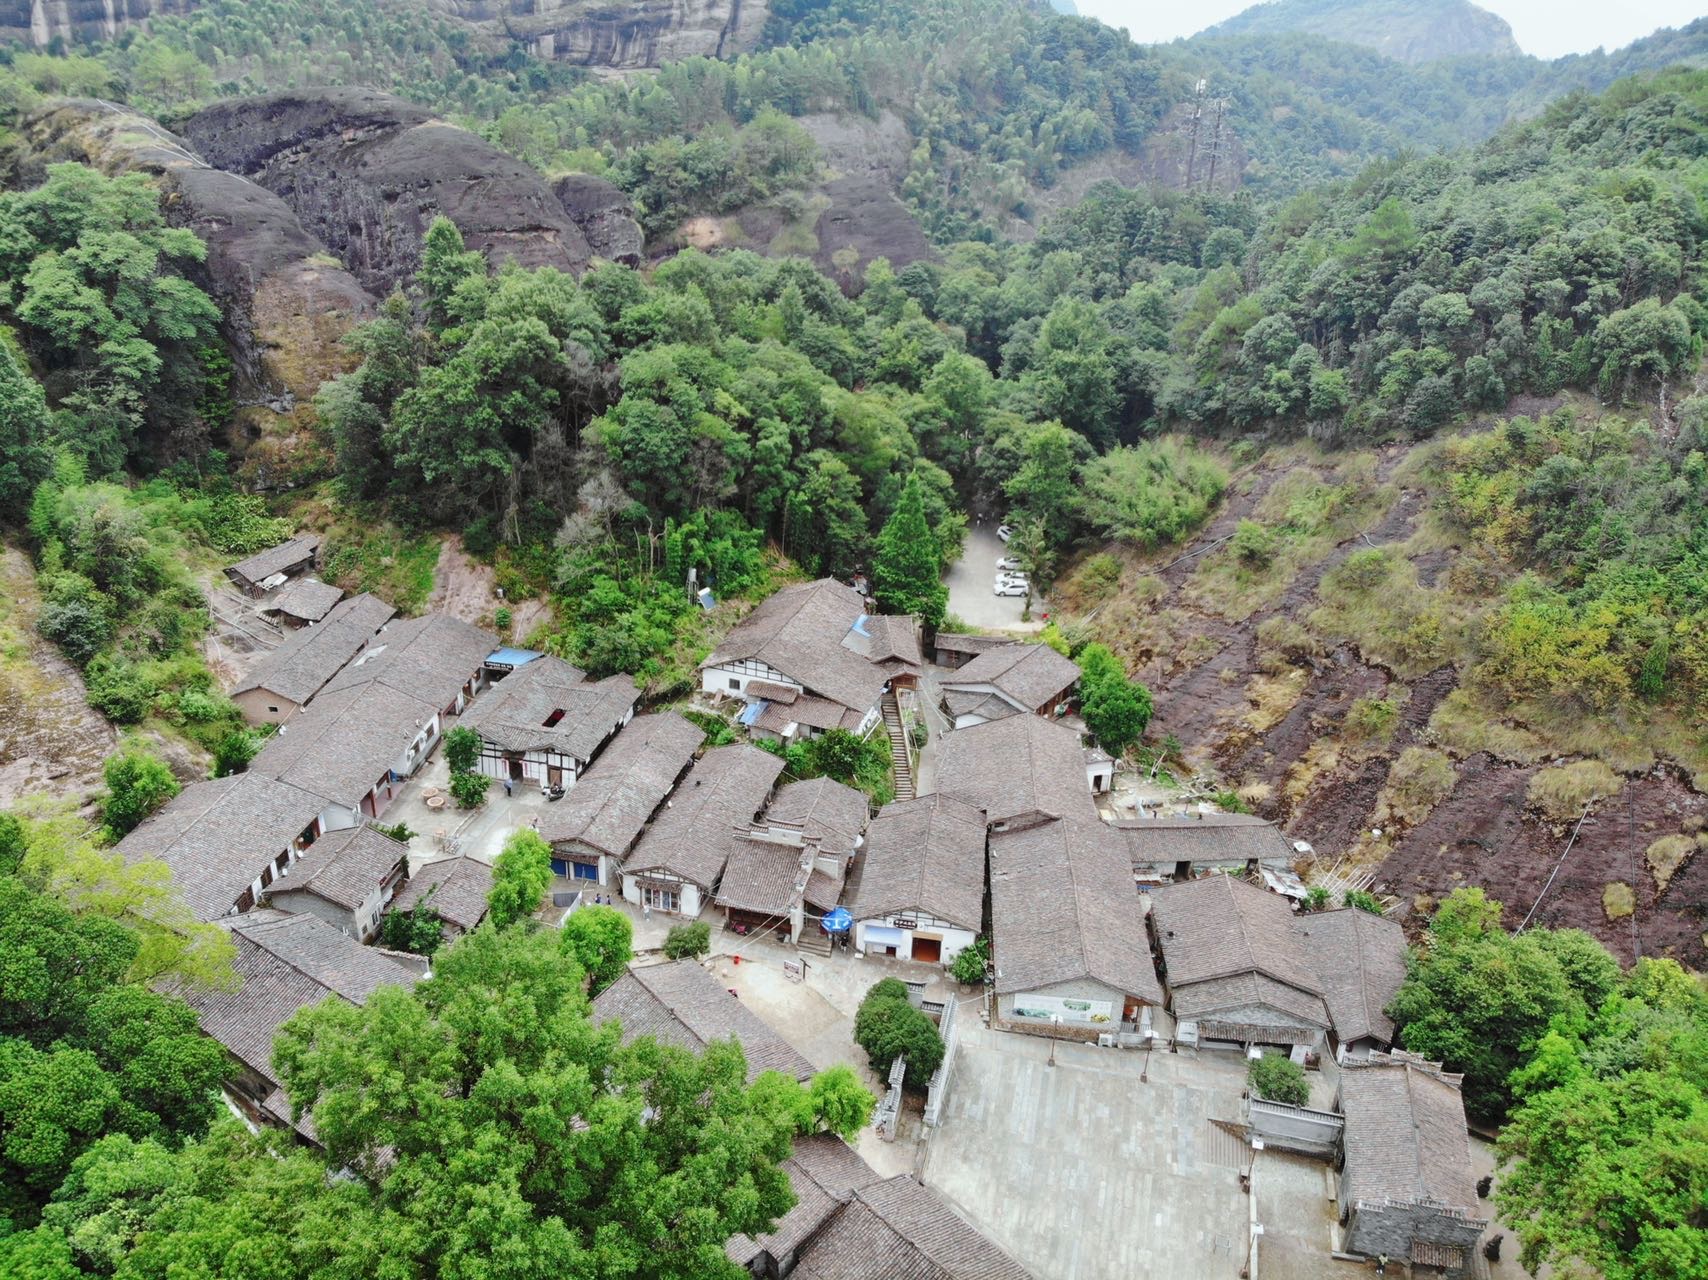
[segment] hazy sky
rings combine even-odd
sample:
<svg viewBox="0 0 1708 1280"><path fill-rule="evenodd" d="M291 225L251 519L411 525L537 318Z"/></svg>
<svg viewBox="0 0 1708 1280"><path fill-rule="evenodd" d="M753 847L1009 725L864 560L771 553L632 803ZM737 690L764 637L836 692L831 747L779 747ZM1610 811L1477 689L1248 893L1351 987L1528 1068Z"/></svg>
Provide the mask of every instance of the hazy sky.
<svg viewBox="0 0 1708 1280"><path fill-rule="evenodd" d="M1503 16L1513 28L1517 42L1527 52L1547 59L1602 46L1612 50L1662 27L1679 27L1708 12L1707 0L1483 0L1480 6ZM1187 36L1249 7L1252 0L1203 0L1188 4L1170 4L1152 0L1076 0L1079 11L1117 27L1125 27L1138 42L1166 41Z"/></svg>

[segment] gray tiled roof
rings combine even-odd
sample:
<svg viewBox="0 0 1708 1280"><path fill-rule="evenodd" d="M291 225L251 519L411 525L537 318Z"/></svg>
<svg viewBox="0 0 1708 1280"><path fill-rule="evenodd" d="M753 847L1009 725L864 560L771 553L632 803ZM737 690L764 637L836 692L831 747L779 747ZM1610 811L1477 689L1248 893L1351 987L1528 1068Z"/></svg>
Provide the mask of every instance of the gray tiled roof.
<svg viewBox="0 0 1708 1280"><path fill-rule="evenodd" d="M822 777L787 783L780 787L765 814L765 822L801 826L805 840L827 852L852 853L866 828L869 816L869 805L865 793L829 778Z"/></svg>
<svg viewBox="0 0 1708 1280"><path fill-rule="evenodd" d="M492 883L492 869L488 864L466 856L458 856L420 865L392 901L393 909L407 913L423 900L445 922L465 932L474 929L485 916Z"/></svg>
<svg viewBox="0 0 1708 1280"><path fill-rule="evenodd" d="M190 785L124 838L116 849L130 863L157 857L165 862L186 904L200 921L214 921L229 912L248 886L312 823L327 803L319 794L274 780L253 770L243 774Z"/></svg>
<svg viewBox="0 0 1708 1280"><path fill-rule="evenodd" d="M260 662L233 692L242 693L258 688L274 692L299 705L308 701L332 678L395 613L391 606L366 592L338 603L321 623L292 632L280 646Z"/></svg>
<svg viewBox="0 0 1708 1280"><path fill-rule="evenodd" d="M725 865L715 901L720 906L780 916L788 914L796 899L795 885L801 874L800 865L804 852L802 848L769 841L737 839L730 842Z"/></svg>
<svg viewBox="0 0 1708 1280"><path fill-rule="evenodd" d="M965 717L976 717L981 720L990 721L1028 713L993 692L947 690L944 695L943 702L950 716L956 720Z"/></svg>
<svg viewBox="0 0 1708 1280"><path fill-rule="evenodd" d="M1406 977L1406 941L1399 923L1353 907L1332 911L1308 914L1297 919L1297 926L1306 939L1308 952L1313 960L1337 1037L1344 1043L1368 1037L1389 1045L1393 1040L1395 1027L1384 1011Z"/></svg>
<svg viewBox="0 0 1708 1280"><path fill-rule="evenodd" d="M274 736L250 764L250 771L313 790L351 810L408 750L438 710L436 705L384 684L373 682L340 688L330 685Z"/></svg>
<svg viewBox="0 0 1708 1280"><path fill-rule="evenodd" d="M736 836L734 828L754 822L785 762L771 753L743 744L731 744L708 751L693 767L629 855L623 866L624 873L664 870L709 890L715 889Z"/></svg>
<svg viewBox="0 0 1708 1280"><path fill-rule="evenodd" d="M1194 1016L1214 1008L1228 1008L1246 995L1327 1028L1329 1024L1315 965L1286 898L1217 872L1195 880L1161 886L1151 890L1155 925L1178 1016Z"/></svg>
<svg viewBox="0 0 1708 1280"><path fill-rule="evenodd" d="M912 618L871 618L858 591L829 578L781 589L744 618L701 665L705 667L751 659L761 661L812 692L862 714L877 704L885 683L898 671L918 669L922 661Z"/></svg>
<svg viewBox="0 0 1708 1280"><path fill-rule="evenodd" d="M1253 861L1290 864L1296 856L1290 842L1273 823L1251 815L1212 814L1196 817L1120 819L1111 825L1123 835L1133 863L1164 864L1185 861L1197 862L1242 863Z"/></svg>
<svg viewBox="0 0 1708 1280"><path fill-rule="evenodd" d="M585 681L585 673L556 657L544 656L530 662L478 697L463 716L461 722L504 751L551 750L586 763L631 711L639 696L631 677L618 674L596 682Z"/></svg>
<svg viewBox="0 0 1708 1280"><path fill-rule="evenodd" d="M617 735L562 801L546 807L540 818L539 834L553 844L577 842L619 859L625 855L667 795L705 737L702 730L679 715L669 712L636 717Z"/></svg>
<svg viewBox="0 0 1708 1280"><path fill-rule="evenodd" d="M203 1030L265 1079L278 1083L272 1064L273 1039L279 1027L299 1010L334 994L360 1006L380 985L412 986L416 975L378 950L363 946L314 916L259 910L220 922L230 931L236 950L234 966L240 985L231 991L186 987L178 992L198 1013Z"/></svg>
<svg viewBox="0 0 1708 1280"><path fill-rule="evenodd" d="M320 538L315 535L301 535L255 554L228 567L226 573L257 585L269 577L314 556L320 545Z"/></svg>
<svg viewBox="0 0 1708 1280"><path fill-rule="evenodd" d="M795 723L819 729L843 728L851 731L856 728L864 714L833 700L804 694L787 703L767 701L763 711L753 727L782 736Z"/></svg>
<svg viewBox="0 0 1708 1280"><path fill-rule="evenodd" d="M1096 810L1087 781L1079 734L1039 716L1025 714L951 731L939 739L938 791L983 810L992 824L1033 810L1062 816L1077 815L1095 817Z"/></svg>
<svg viewBox="0 0 1708 1280"><path fill-rule="evenodd" d="M988 686L1030 712L1036 710L1065 691L1070 692L1078 682L1080 671L1076 664L1049 646L1041 643L1014 643L982 651L964 665L941 678L943 690L968 690L973 686Z"/></svg>
<svg viewBox="0 0 1708 1280"><path fill-rule="evenodd" d="M303 578L286 585L271 601L268 608L295 619L310 622L321 622L344 595L342 588L315 579Z"/></svg>
<svg viewBox="0 0 1708 1280"><path fill-rule="evenodd" d="M795 1138L793 1155L780 1166L788 1176L797 1203L779 1220L774 1231L756 1238L740 1233L727 1242L726 1251L738 1265L747 1266L762 1253L782 1261L825 1225L857 1188L879 1181L881 1176L839 1137L830 1133Z"/></svg>
<svg viewBox="0 0 1708 1280"><path fill-rule="evenodd" d="M939 651L973 654L978 654L1013 642L1003 637L976 635L964 633L938 632L935 637L934 648Z"/></svg>
<svg viewBox="0 0 1708 1280"><path fill-rule="evenodd" d="M1218 1017L1240 1022L1239 1012L1259 1004L1281 1014L1286 1024L1327 1030L1331 1022L1320 997L1254 971L1188 983L1171 983L1174 1013L1177 1018L1202 1020Z"/></svg>
<svg viewBox="0 0 1708 1280"><path fill-rule="evenodd" d="M945 795L929 795L886 805L872 824L863 855L859 886L850 910L857 919L872 919L900 912L918 911L975 932L982 928L985 869L986 826L982 812Z"/></svg>
<svg viewBox="0 0 1708 1280"><path fill-rule="evenodd" d="M1348 1199L1390 1198L1408 1202L1430 1197L1479 1219L1460 1079L1411 1054L1377 1054L1343 1063L1340 1091L1344 1116L1345 1173Z"/></svg>
<svg viewBox="0 0 1708 1280"><path fill-rule="evenodd" d="M1030 1280L1029 1273L976 1229L959 1217L940 1195L903 1174L855 1189L852 1200L834 1215L829 1225L802 1248L794 1275L799 1280Z"/></svg>
<svg viewBox="0 0 1708 1280"><path fill-rule="evenodd" d="M452 706L461 687L483 668L485 657L500 645L496 635L439 612L414 619L389 624L350 665L344 668L328 685L328 692L379 682L441 709Z"/></svg>
<svg viewBox="0 0 1708 1280"><path fill-rule="evenodd" d="M348 910L354 910L393 873L407 854L407 846L364 825L330 833L317 840L285 877L275 882L270 891L274 894L297 891L309 893Z"/></svg>
<svg viewBox="0 0 1708 1280"><path fill-rule="evenodd" d="M680 960L661 965L634 968L601 993L593 1002L594 1020L600 1023L615 1019L621 1024L625 1042L643 1035L699 1053L711 1042L733 1038L740 1043L747 1061L749 1082L768 1069L803 1081L815 1074L815 1067L694 960Z"/></svg>
<svg viewBox="0 0 1708 1280"><path fill-rule="evenodd" d="M1123 847L1100 819L1077 817L1040 822L1017 830L991 833L989 844L993 950L999 994L1035 991L1059 983L1088 978L1152 1004L1162 1005L1163 994L1148 952L1141 904Z"/></svg>

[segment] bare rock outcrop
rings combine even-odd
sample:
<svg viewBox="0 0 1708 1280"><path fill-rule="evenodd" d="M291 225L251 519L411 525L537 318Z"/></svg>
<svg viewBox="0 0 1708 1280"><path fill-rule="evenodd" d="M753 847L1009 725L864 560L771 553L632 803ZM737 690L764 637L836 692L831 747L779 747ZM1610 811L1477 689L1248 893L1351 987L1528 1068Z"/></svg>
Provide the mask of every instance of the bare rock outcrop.
<svg viewBox="0 0 1708 1280"><path fill-rule="evenodd" d="M756 49L769 12L766 0L643 0L615 5L607 0L432 0L435 9L471 22L479 31L524 41L537 56L581 65L626 69L655 68L669 61L695 56L726 57Z"/></svg>
<svg viewBox="0 0 1708 1280"><path fill-rule="evenodd" d="M571 174L558 179L552 190L566 213L581 229L595 257L631 266L639 266L644 246L644 233L635 218L632 204L627 195L606 180L589 175Z"/></svg>
<svg viewBox="0 0 1708 1280"><path fill-rule="evenodd" d="M585 235L538 172L469 132L442 121L428 111L381 92L357 88L328 88L225 101L211 106L184 122L185 136L212 164L251 180L280 197L308 229L320 237L368 289L381 296L406 281L418 268L423 235L433 219L442 214L458 225L466 242L496 265L510 258L527 267L552 266L568 271L582 269L594 254Z"/></svg>
<svg viewBox="0 0 1708 1280"><path fill-rule="evenodd" d="M43 49L56 39L68 44L109 40L135 28L156 14L182 14L196 9L202 0L0 0L0 42L17 42Z"/></svg>
<svg viewBox="0 0 1708 1280"><path fill-rule="evenodd" d="M350 367L351 358L340 343L346 332L374 310L375 300L277 196L238 175L211 166L182 139L145 117L95 100L59 100L33 113L21 126L31 165L73 159L111 174L138 171L158 177L165 194L164 207L171 223L192 229L208 247L207 259L193 274L222 308L224 334L234 362L234 397L238 405L230 447L243 455L246 477L260 488L284 485L316 461L317 447L309 433L312 396L324 380Z"/></svg>

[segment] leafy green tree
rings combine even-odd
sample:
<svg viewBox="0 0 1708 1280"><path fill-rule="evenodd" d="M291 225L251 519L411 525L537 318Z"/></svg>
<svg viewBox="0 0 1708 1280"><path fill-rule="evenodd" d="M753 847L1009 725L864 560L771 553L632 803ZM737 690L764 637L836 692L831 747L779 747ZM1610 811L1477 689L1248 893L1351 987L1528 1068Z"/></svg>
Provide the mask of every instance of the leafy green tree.
<svg viewBox="0 0 1708 1280"><path fill-rule="evenodd" d="M1125 541L1146 550L1180 541L1204 522L1227 484L1227 471L1213 458L1175 436L1115 450L1086 464L1081 473L1080 513L1087 524L1107 538Z"/></svg>
<svg viewBox="0 0 1708 1280"><path fill-rule="evenodd" d="M1033 428L1023 437L1020 467L1005 485L1005 492L1020 516L1040 522L1052 545L1058 545L1070 537L1070 518L1077 504L1076 470L1091 450L1085 438L1056 422L1047 422Z"/></svg>
<svg viewBox="0 0 1708 1280"><path fill-rule="evenodd" d="M441 215L434 218L423 237L421 263L415 280L422 293L429 324L436 331L444 331L452 322L453 298L459 286L471 279L485 279L486 261L478 251L467 250L461 231L450 219Z"/></svg>
<svg viewBox="0 0 1708 1280"><path fill-rule="evenodd" d="M1266 1054L1250 1062L1248 1069L1248 1082L1253 1093L1258 1097L1294 1106L1305 1106L1309 1104L1310 1090L1303 1068L1286 1057L1278 1054Z"/></svg>
<svg viewBox="0 0 1708 1280"><path fill-rule="evenodd" d="M710 949L710 927L705 921L694 921L673 926L667 933L663 946L664 955L673 960L695 958L706 955Z"/></svg>
<svg viewBox="0 0 1708 1280"><path fill-rule="evenodd" d="M989 954L988 940L981 936L957 953L950 966L951 976L958 982L965 984L982 984L985 980Z"/></svg>
<svg viewBox="0 0 1708 1280"><path fill-rule="evenodd" d="M1083 647L1076 660L1081 670L1079 686L1082 715L1088 727L1104 749L1118 756L1141 738L1149 722L1152 710L1151 696L1143 684L1128 679L1119 659L1104 645L1094 643Z"/></svg>
<svg viewBox="0 0 1708 1280"><path fill-rule="evenodd" d="M560 931L560 947L564 954L572 957L580 964L590 980L590 994L597 995L626 972L633 955L632 944L633 926L627 915L612 907L594 905L581 908L566 919Z"/></svg>
<svg viewBox="0 0 1708 1280"><path fill-rule="evenodd" d="M34 488L51 470L51 458L46 444L49 434L49 419L46 401L41 388L23 367L6 333L0 331L0 509L8 523L18 520L26 511Z"/></svg>
<svg viewBox="0 0 1708 1280"><path fill-rule="evenodd" d="M1465 1074L1463 1089L1468 1114L1482 1124L1502 1120L1511 1100L1508 1079L1557 1017L1582 1019L1586 1005L1537 931L1514 936L1500 929L1501 905L1485 898L1480 890L1459 889L1441 903L1424 942L1408 956L1407 976L1388 1009L1404 1047Z"/></svg>
<svg viewBox="0 0 1708 1280"><path fill-rule="evenodd" d="M447 765L452 773L465 773L473 770L478 762L482 747L482 741L478 732L466 726L459 725L450 729L444 736L444 747Z"/></svg>
<svg viewBox="0 0 1708 1280"><path fill-rule="evenodd" d="M140 746L134 745L108 758L102 770L107 790L101 804L104 827L109 839L115 841L127 834L146 817L179 792L180 787L167 765Z"/></svg>
<svg viewBox="0 0 1708 1280"><path fill-rule="evenodd" d="M866 1052L872 1068L881 1077L886 1077L896 1057L906 1056L907 1062L904 1085L911 1090L923 1091L942 1060L945 1047L936 1027L928 1016L908 1003L906 987L897 980L885 979L874 985L863 999L856 1013L854 1039Z"/></svg>
<svg viewBox="0 0 1708 1280"><path fill-rule="evenodd" d="M764 1233L793 1201L778 1163L790 1154L799 1105L769 1087L747 1087L744 1055L733 1041L716 1042L699 1055L643 1037L626 1047L615 1024L593 1027L578 965L565 965L556 939L545 933L482 927L439 955L432 980L414 989L381 988L360 1009L335 999L296 1015L277 1037L276 1056L294 1106L313 1117L328 1168L358 1171L359 1248L328 1246L328 1257L358 1257L371 1274L604 1274L607 1270L659 1280L741 1276L723 1245L736 1232ZM346 1196L335 1179L307 1199L322 1210L327 1197Z"/></svg>
<svg viewBox="0 0 1708 1280"><path fill-rule="evenodd" d="M495 927L502 929L531 916L542 904L551 881L550 847L533 829L523 828L512 833L506 840L494 865L492 886L488 898L488 917Z"/></svg>
<svg viewBox="0 0 1708 1280"><path fill-rule="evenodd" d="M877 1101L847 1064L839 1063L815 1075L807 1087L807 1103L811 1120L811 1132L831 1132L851 1143L869 1123Z"/></svg>
<svg viewBox="0 0 1708 1280"><path fill-rule="evenodd" d="M389 949L430 956L436 953L444 941L443 923L427 898L419 901L407 912L391 909L382 916L379 935L379 945Z"/></svg>
<svg viewBox="0 0 1708 1280"><path fill-rule="evenodd" d="M223 777L246 771L248 765L260 750L260 744L253 733L246 729L236 729L218 739L214 747L213 777Z"/></svg>
<svg viewBox="0 0 1708 1280"><path fill-rule="evenodd" d="M948 590L941 580L937 543L927 525L918 476L910 476L895 510L877 537L873 561L873 591L881 607L891 613L918 615L927 629L939 627L947 608Z"/></svg>
<svg viewBox="0 0 1708 1280"><path fill-rule="evenodd" d="M449 790L458 808L471 809L482 805L493 779L488 775L471 771L452 772L449 779Z"/></svg>
<svg viewBox="0 0 1708 1280"><path fill-rule="evenodd" d="M808 469L804 481L788 495L785 513L785 549L810 571L843 578L851 573L863 554L870 532L863 504L860 483L844 461L828 452L816 451L803 460Z"/></svg>

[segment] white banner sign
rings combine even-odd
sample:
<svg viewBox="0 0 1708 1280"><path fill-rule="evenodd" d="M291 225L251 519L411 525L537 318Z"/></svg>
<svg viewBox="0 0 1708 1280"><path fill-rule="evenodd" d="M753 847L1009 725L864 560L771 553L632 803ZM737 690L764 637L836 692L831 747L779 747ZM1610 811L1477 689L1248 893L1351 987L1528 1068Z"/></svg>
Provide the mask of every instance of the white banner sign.
<svg viewBox="0 0 1708 1280"><path fill-rule="evenodd" d="M1049 1021L1053 1016L1063 1022L1082 1023L1107 1023L1113 1020L1114 1008L1113 1002L1030 994L1022 994L1015 997L1015 1015Z"/></svg>

